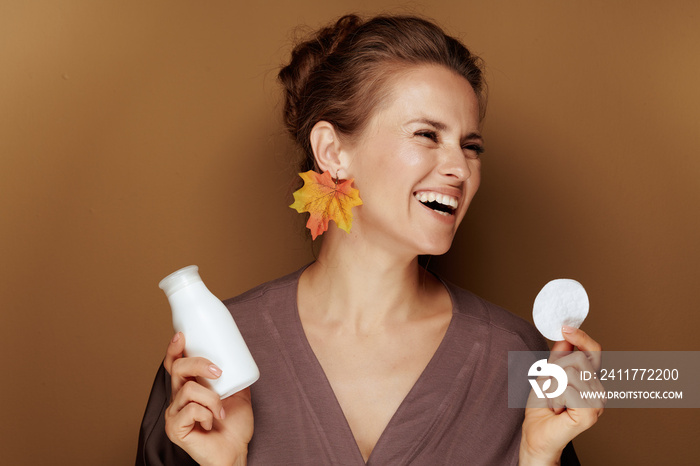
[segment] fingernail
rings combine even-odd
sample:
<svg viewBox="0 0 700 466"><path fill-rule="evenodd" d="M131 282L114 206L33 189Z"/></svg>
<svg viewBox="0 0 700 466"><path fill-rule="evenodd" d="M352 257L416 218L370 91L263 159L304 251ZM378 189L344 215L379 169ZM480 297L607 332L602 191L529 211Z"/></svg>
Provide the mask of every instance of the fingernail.
<svg viewBox="0 0 700 466"><path fill-rule="evenodd" d="M576 328L564 325L562 328L562 332L568 334L573 333L577 330Z"/></svg>
<svg viewBox="0 0 700 466"><path fill-rule="evenodd" d="M220 369L216 366L212 364L208 367L209 371L215 375L215 376L219 377L222 373L221 369Z"/></svg>
<svg viewBox="0 0 700 466"><path fill-rule="evenodd" d="M173 343L177 342L180 338L180 334L178 331L174 336L172 340Z"/></svg>
<svg viewBox="0 0 700 466"><path fill-rule="evenodd" d="M226 415L225 412L224 408L222 407L220 411L220 419L224 419Z"/></svg>

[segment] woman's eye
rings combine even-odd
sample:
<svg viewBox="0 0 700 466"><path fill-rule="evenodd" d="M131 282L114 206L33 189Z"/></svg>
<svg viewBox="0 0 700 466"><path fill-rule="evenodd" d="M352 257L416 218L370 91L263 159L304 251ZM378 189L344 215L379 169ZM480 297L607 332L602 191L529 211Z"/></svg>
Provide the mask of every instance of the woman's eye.
<svg viewBox="0 0 700 466"><path fill-rule="evenodd" d="M474 155L473 156L478 158L481 154L483 154L485 150L483 146L479 144L470 144L465 146L464 145L464 150L469 152Z"/></svg>
<svg viewBox="0 0 700 466"><path fill-rule="evenodd" d="M418 136L426 137L427 138L434 142L438 142L438 137L436 132L432 131L420 131L415 134Z"/></svg>

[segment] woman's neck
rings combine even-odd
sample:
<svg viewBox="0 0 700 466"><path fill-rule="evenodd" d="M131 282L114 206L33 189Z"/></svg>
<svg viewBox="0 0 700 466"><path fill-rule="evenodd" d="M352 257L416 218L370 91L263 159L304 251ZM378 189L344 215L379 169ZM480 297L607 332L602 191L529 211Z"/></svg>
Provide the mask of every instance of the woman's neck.
<svg viewBox="0 0 700 466"><path fill-rule="evenodd" d="M364 333L384 326L422 316L416 314L424 312L426 304L447 293L441 283L419 266L416 256L411 257L394 255L381 248L373 248L365 244L360 244L347 238L329 235L322 247L317 260L302 273L299 284L304 313L308 316L348 327L355 331ZM332 232L344 235L344 232Z"/></svg>

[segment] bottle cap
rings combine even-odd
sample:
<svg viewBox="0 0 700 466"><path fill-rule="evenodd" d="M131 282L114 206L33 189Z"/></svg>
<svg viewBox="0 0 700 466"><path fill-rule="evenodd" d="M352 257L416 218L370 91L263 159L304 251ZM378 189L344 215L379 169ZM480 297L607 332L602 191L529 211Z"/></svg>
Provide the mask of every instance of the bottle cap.
<svg viewBox="0 0 700 466"><path fill-rule="evenodd" d="M172 273L160 281L159 286L165 293L168 298L177 291L193 283L202 281L198 273L198 266L194 265L191 265L180 269Z"/></svg>

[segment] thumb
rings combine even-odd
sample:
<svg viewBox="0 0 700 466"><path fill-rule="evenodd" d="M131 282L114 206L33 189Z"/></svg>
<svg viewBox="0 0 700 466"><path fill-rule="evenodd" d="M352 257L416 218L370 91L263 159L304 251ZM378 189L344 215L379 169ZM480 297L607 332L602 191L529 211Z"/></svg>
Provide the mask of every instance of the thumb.
<svg viewBox="0 0 700 466"><path fill-rule="evenodd" d="M562 341L556 341L553 345L551 349L552 352L570 352L574 350L574 345L565 340L560 340Z"/></svg>
<svg viewBox="0 0 700 466"><path fill-rule="evenodd" d="M560 341L556 341L553 345L550 351L551 356L550 361L551 362L564 356L568 355L574 351L574 345L565 339Z"/></svg>

